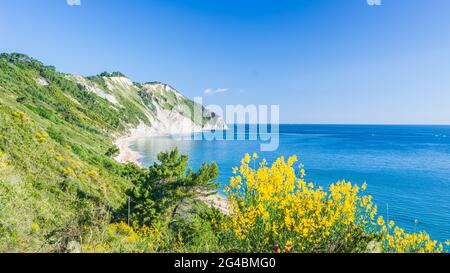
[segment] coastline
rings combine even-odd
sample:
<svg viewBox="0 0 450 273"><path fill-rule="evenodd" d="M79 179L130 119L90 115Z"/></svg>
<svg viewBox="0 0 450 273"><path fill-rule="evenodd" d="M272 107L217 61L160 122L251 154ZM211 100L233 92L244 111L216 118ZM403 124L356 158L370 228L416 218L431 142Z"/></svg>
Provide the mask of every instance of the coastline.
<svg viewBox="0 0 450 273"><path fill-rule="evenodd" d="M133 141L137 140L140 137L142 137L142 134L140 134L135 131L127 135L120 137L113 142L119 149L119 154L114 158L117 162L122 163L134 163L141 167L145 167L141 160L143 157L139 152L133 151L130 147ZM214 208L218 210L222 213L226 215L230 214L232 210L229 203L226 198L219 193L207 196L200 196L199 200L203 202L209 206Z"/></svg>
<svg viewBox="0 0 450 273"><path fill-rule="evenodd" d="M131 134L126 136L118 138L118 139L113 142L119 149L119 155L118 155L114 158L117 162L122 163L134 163L141 167L143 167L142 163L141 163L140 159L142 159L142 155L138 152L133 151L130 147L132 142L136 140L138 136Z"/></svg>

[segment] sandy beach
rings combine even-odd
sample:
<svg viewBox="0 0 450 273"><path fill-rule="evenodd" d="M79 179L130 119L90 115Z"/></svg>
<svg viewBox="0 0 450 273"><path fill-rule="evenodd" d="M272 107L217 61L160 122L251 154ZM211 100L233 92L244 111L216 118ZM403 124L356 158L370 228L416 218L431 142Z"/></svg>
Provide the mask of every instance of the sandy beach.
<svg viewBox="0 0 450 273"><path fill-rule="evenodd" d="M142 162L141 164L140 160L142 157L140 153L131 150L130 146L133 141L137 139L137 137L132 135L129 135L118 139L113 143L120 149L119 155L115 157L115 160L121 163L134 163L142 167Z"/></svg>

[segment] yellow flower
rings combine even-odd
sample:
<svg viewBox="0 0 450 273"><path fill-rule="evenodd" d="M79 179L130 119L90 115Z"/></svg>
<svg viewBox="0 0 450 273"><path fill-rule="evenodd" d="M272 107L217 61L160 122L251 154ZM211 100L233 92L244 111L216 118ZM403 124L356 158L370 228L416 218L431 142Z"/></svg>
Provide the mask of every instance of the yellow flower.
<svg viewBox="0 0 450 273"><path fill-rule="evenodd" d="M47 140L48 136L44 131L41 131L36 133L36 137L38 141L40 144L44 144Z"/></svg>
<svg viewBox="0 0 450 273"><path fill-rule="evenodd" d="M270 166L265 159L261 161L258 169L254 169L249 166L252 157L247 153L242 160L239 168L233 168L234 175L230 180L230 185L225 187L232 212L217 220L219 227L230 233L234 239L240 241L245 245L253 245L256 239L264 245L259 249L250 249L254 251L268 252L276 246L275 252L283 251L290 252L294 241L296 251L327 251L327 249L316 249L312 246L327 245L335 243L332 238L343 238L344 243L358 236L359 232L368 227L378 229L383 237L379 240L384 252L439 252L442 247L430 239L427 233L410 234L399 228L391 220L387 227L385 221L381 216L377 218L377 208L370 195L362 195L360 191L368 188L365 182L361 188L346 181L339 181L329 186L327 190L321 187L315 188L313 183L308 183L303 180L305 172L302 168L299 176L293 165L298 160L296 156L289 157L287 161L282 157L278 158Z"/></svg>
<svg viewBox="0 0 450 273"><path fill-rule="evenodd" d="M305 175L305 170L303 169L300 170L301 177L304 177Z"/></svg>
<svg viewBox="0 0 450 273"><path fill-rule="evenodd" d="M40 229L38 224L34 223L32 223L31 228L32 232L37 233L39 230Z"/></svg>
<svg viewBox="0 0 450 273"><path fill-rule="evenodd" d="M394 226L395 224L395 222L391 220L389 223L389 225L388 225L391 230Z"/></svg>
<svg viewBox="0 0 450 273"><path fill-rule="evenodd" d="M25 113L21 111L17 111L13 114L14 116L19 118L23 124L28 123L28 119L25 114Z"/></svg>
<svg viewBox="0 0 450 273"><path fill-rule="evenodd" d="M292 240L288 240L286 243L285 248L285 252L287 253L291 252L292 248L293 248L293 244Z"/></svg>
<svg viewBox="0 0 450 273"><path fill-rule="evenodd" d="M245 154L245 155L242 161L243 163L248 164L251 160L251 158L249 154Z"/></svg>
<svg viewBox="0 0 450 273"><path fill-rule="evenodd" d="M366 190L367 188L367 183L363 183L363 184L361 188L362 190Z"/></svg>
<svg viewBox="0 0 450 273"><path fill-rule="evenodd" d="M293 155L295 156L291 156L288 160L287 166L288 165L290 167L296 162L298 161L297 156Z"/></svg>

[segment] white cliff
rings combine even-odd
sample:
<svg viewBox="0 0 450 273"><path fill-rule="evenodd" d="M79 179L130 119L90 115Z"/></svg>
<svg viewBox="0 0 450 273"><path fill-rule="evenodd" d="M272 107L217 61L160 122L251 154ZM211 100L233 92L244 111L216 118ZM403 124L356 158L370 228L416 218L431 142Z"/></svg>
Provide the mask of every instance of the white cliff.
<svg viewBox="0 0 450 273"><path fill-rule="evenodd" d="M126 77L121 75L116 76L103 76L85 77L73 75L67 75L67 78L83 86L87 91L107 100L116 111L125 110L133 111L139 118L137 123L133 124L129 124L127 134L117 139L115 143L120 149L120 155L115 159L121 162L128 162L126 161L138 162L139 154L132 151L127 147L134 139L149 136L175 135L212 130L227 130L228 128L225 122L221 117L210 111L201 105L187 98L172 87L166 84L158 82L145 83L145 84L134 83Z"/></svg>

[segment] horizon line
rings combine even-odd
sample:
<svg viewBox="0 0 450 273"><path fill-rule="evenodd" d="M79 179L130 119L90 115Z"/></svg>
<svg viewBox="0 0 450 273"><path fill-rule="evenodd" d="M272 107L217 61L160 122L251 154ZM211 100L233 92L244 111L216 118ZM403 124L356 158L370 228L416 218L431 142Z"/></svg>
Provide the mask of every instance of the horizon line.
<svg viewBox="0 0 450 273"><path fill-rule="evenodd" d="M434 124L430 123L431 124L425 123L427 124L415 123L268 123L264 124L256 123L234 123L234 125L272 125L276 124L281 125L326 125L331 126L329 125L336 126L450 126L450 123L446 124L437 124L439 123ZM226 124L229 125L233 125L231 124Z"/></svg>

